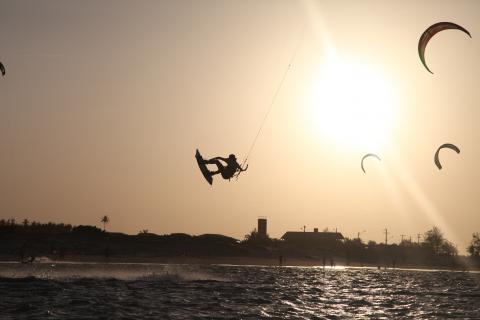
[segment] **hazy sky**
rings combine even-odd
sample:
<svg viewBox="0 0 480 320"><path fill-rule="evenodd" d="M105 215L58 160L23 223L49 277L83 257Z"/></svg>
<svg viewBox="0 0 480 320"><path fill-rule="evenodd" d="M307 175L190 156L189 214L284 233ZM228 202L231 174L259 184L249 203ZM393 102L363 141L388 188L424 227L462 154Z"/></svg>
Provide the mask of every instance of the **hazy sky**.
<svg viewBox="0 0 480 320"><path fill-rule="evenodd" d="M329 227L351 237L364 230L362 238L383 241L383 228L388 228L393 236L389 241L398 242L401 234L414 237L437 224L463 252L474 231L480 231L480 126L479 58L480 54L480 2L476 1L177 1L0 1L0 59L7 67L7 76L0 80L0 218L10 218L100 225L101 215L108 214L111 219L109 229L133 234L144 228L156 233L220 233L239 238L255 227L258 215L268 216L268 234L279 238L285 231ZM250 158L248 171L229 183L216 177L211 188L200 174L194 156L197 146L206 158L234 153L242 160L248 150L298 44L295 58ZM418 59L417 45L420 35L429 25L443 20L458 23L470 31L472 40L460 31L449 30L435 36L427 47L426 58L434 75L427 72ZM439 171L432 162L436 148L447 141L460 147L460 156L447 150L441 153L444 169ZM367 175L360 170L360 158L368 152L376 152L383 161L367 160Z"/></svg>

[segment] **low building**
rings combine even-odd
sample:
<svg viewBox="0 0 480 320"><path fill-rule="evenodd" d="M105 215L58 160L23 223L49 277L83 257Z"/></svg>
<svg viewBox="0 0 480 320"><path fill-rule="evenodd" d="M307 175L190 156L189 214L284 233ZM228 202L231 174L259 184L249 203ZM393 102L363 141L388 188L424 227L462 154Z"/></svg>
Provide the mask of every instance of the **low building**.
<svg viewBox="0 0 480 320"><path fill-rule="evenodd" d="M307 247L311 247L324 248L333 247L341 243L344 238L342 234L338 232L318 232L318 228L315 228L313 232L303 231L295 232L297 231L289 231L284 234L281 238L287 244L300 246Z"/></svg>

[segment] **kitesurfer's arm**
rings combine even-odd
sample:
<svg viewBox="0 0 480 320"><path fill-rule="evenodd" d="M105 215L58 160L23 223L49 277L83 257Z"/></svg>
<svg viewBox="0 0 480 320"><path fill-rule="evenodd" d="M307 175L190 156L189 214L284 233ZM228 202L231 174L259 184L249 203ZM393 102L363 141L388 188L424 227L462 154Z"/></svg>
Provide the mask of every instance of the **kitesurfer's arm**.
<svg viewBox="0 0 480 320"><path fill-rule="evenodd" d="M240 172L246 171L248 168L248 163L245 168L242 168L237 162L237 167Z"/></svg>

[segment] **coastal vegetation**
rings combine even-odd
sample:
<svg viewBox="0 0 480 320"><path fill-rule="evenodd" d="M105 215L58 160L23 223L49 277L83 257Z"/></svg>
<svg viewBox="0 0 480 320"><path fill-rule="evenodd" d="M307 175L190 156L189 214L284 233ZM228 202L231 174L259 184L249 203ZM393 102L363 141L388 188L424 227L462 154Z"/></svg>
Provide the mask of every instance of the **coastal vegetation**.
<svg viewBox="0 0 480 320"><path fill-rule="evenodd" d="M468 257L459 255L456 246L446 239L440 229L434 227L423 234L423 241L416 242L406 239L397 244L386 244L373 241L364 242L359 238L350 239L346 238L340 241L330 242L292 243L284 240L267 237L259 237L256 228L247 234L242 241L224 235L216 234L191 235L183 233L174 233L166 235L157 235L144 228L136 236L115 232L108 232L95 226L75 225L60 223L46 223L24 220L20 223L13 219L1 219L0 224L0 260L16 260L27 256L45 256L55 259L68 259L72 257L101 257L105 258L114 257L195 257L199 258L220 257L243 257L266 258L275 261L281 256L288 263L288 259L298 259L309 260L321 265L334 260L337 264L354 265L373 265L393 267L410 266L420 267L471 268L480 266L480 233L474 233L470 244L467 249Z"/></svg>

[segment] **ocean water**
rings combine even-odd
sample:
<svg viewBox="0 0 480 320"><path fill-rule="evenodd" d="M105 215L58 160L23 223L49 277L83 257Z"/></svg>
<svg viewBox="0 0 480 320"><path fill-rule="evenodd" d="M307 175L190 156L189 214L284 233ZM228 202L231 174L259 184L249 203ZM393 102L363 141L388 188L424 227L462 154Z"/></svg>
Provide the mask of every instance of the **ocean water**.
<svg viewBox="0 0 480 320"><path fill-rule="evenodd" d="M447 318L470 319L480 319L480 275L475 273L432 271L358 269L348 268L278 267L201 265L52 263L46 262L32 264L0 263L0 319L367 319L442 319Z"/></svg>

